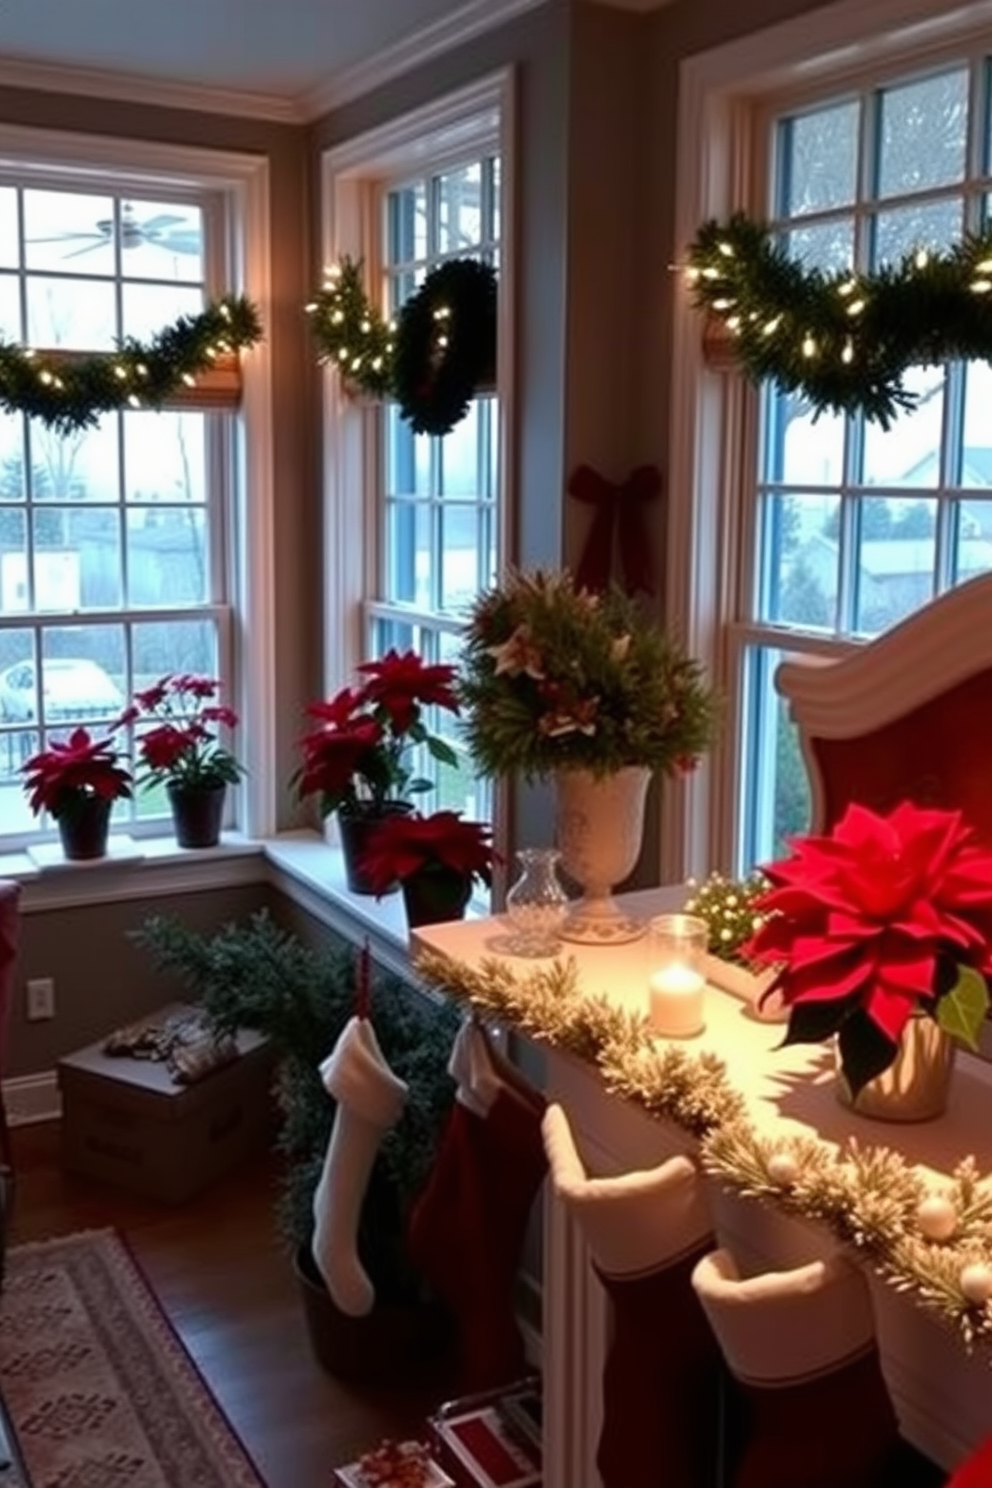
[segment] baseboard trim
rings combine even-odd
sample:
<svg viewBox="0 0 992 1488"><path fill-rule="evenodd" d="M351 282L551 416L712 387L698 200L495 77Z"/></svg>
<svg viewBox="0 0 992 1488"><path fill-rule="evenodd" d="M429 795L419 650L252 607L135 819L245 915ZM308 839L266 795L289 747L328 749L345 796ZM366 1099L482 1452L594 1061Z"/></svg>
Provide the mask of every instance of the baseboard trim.
<svg viewBox="0 0 992 1488"><path fill-rule="evenodd" d="M25 1076L11 1078L3 1081L3 1095L9 1126L21 1126L60 1118L62 1113L61 1101L56 1072L52 1070Z"/></svg>

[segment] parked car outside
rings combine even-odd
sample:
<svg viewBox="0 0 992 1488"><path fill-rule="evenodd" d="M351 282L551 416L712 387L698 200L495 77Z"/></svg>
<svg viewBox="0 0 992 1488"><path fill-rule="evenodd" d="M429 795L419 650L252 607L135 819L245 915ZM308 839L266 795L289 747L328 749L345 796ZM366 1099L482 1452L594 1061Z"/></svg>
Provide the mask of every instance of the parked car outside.
<svg viewBox="0 0 992 1488"><path fill-rule="evenodd" d="M99 664L87 658L46 658L42 665L43 700L43 721L48 724L75 719L114 718L124 707L123 695L112 679ZM38 702L37 669L33 660L12 664L0 673L0 721L12 724L36 721Z"/></svg>

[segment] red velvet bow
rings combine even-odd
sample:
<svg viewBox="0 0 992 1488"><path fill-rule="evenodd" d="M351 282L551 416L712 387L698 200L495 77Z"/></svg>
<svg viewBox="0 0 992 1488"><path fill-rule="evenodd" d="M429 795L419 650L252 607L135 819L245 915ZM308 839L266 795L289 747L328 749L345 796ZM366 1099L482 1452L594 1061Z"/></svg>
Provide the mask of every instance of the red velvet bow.
<svg viewBox="0 0 992 1488"><path fill-rule="evenodd" d="M615 535L624 587L631 593L640 590L648 594L655 593L651 544L644 512L645 505L657 497L661 489L661 473L654 465L637 467L622 484L614 484L587 465L581 465L573 472L568 485L568 492L581 502L595 507L594 516L576 572L576 586L595 591L604 591L610 583Z"/></svg>

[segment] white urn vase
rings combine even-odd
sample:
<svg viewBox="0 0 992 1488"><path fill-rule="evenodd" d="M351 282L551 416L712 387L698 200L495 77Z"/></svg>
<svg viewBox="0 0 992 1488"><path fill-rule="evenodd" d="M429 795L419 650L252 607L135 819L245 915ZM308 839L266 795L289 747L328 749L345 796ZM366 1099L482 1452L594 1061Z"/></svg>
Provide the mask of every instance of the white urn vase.
<svg viewBox="0 0 992 1488"><path fill-rule="evenodd" d="M588 944L609 944L635 940L644 932L644 924L623 913L611 890L631 873L637 862L642 844L645 798L652 772L642 767L628 767L600 778L582 769L560 770L555 776L557 795L557 840L563 870L582 888L582 896L574 902L558 933L565 940Z"/></svg>

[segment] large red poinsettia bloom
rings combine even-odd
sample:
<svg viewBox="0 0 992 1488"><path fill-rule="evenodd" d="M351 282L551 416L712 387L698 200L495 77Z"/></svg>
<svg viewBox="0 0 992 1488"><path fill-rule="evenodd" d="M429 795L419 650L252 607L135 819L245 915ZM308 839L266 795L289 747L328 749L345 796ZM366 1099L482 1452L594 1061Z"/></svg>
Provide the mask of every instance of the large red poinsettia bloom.
<svg viewBox="0 0 992 1488"><path fill-rule="evenodd" d="M817 1040L839 1031L850 1050L852 1038L873 1045L875 1073L892 1061L908 1018L920 1007L934 1012L942 967L967 965L984 975L992 974L992 854L977 844L959 812L923 808L904 801L886 817L852 804L830 834L792 838L793 857L762 868L773 887L754 903L764 920L744 951L757 963L781 965L778 987L790 1011L789 1041Z"/></svg>
<svg viewBox="0 0 992 1488"><path fill-rule="evenodd" d="M458 812L440 811L426 817L411 815L396 815L384 819L372 833L362 863L362 868L375 894L385 893L397 879L403 880L423 869L438 869L457 874L467 879L478 878L487 885L491 883L492 867L496 857L491 841L491 828L484 823L462 820Z"/></svg>
<svg viewBox="0 0 992 1488"><path fill-rule="evenodd" d="M420 708L425 705L434 705L455 713L460 709L453 690L455 671L451 664L428 665L412 650L400 655L393 647L380 659L362 664L356 669L367 679L361 693L362 701L384 709L390 720L393 731L398 734L406 733L419 718Z"/></svg>
<svg viewBox="0 0 992 1488"><path fill-rule="evenodd" d="M32 756L21 767L31 809L36 815L45 809L55 818L68 814L87 797L98 797L108 800L131 797L132 778L128 769L121 764L122 757L112 739L94 740L85 728L78 727L63 741L53 740L48 748Z"/></svg>

